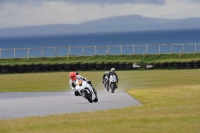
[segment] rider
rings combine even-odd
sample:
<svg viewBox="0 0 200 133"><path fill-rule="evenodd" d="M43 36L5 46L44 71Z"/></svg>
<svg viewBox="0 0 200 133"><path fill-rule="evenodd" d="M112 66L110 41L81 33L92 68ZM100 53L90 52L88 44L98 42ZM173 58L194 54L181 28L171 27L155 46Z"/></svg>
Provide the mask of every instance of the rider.
<svg viewBox="0 0 200 133"><path fill-rule="evenodd" d="M119 79L118 76L115 71L115 68L111 68L111 70L108 75L108 79L110 78L110 75L115 75L117 80L116 85L117 89L118 87L118 83ZM108 80L108 81L109 81L110 80Z"/></svg>
<svg viewBox="0 0 200 133"><path fill-rule="evenodd" d="M78 74L78 72L71 71L73 72L70 72L69 76L70 78L69 83L71 88L74 92L75 96L80 96L80 93L79 95L78 90L77 92L75 88L76 86L76 82L78 77L82 77L84 81L85 81L89 84L90 84L92 88L95 95L96 96L97 96L97 92L96 91L92 85L91 81L86 79L86 78Z"/></svg>
<svg viewBox="0 0 200 133"><path fill-rule="evenodd" d="M104 85L105 80L106 76L107 78L109 73L110 72L106 71L103 76L102 78L102 82Z"/></svg>

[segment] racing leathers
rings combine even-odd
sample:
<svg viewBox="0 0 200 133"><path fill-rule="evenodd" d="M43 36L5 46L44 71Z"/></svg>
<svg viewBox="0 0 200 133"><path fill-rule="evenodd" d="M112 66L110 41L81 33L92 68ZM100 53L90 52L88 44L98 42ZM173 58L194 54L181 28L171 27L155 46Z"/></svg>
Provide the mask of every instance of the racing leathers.
<svg viewBox="0 0 200 133"><path fill-rule="evenodd" d="M76 83L77 79L74 81L70 79L69 82L71 88L74 92L75 96L79 96L81 95L77 92L79 91L76 91L75 86L76 88ZM86 78L80 75L75 75L78 77L82 77L84 81L85 81L89 84L90 84L92 88L95 95L97 95L97 93L93 86L92 85L91 81L86 79Z"/></svg>

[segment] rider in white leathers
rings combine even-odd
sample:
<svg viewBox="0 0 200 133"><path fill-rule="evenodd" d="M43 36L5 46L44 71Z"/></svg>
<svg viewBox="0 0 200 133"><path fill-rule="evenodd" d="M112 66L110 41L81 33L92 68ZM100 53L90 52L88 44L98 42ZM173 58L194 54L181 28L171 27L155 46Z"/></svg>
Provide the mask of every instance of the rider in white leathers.
<svg viewBox="0 0 200 133"><path fill-rule="evenodd" d="M76 82L78 77L82 77L84 82L85 80L87 84L88 83L92 88L92 92L91 90L92 93L93 91L96 96L97 98L97 92L96 91L92 86L91 81L87 80L87 79L80 75L79 76L77 72L70 72L69 76L70 78L69 83L71 88L74 92L75 96L81 96L79 92L75 90L77 89L75 88L77 83Z"/></svg>

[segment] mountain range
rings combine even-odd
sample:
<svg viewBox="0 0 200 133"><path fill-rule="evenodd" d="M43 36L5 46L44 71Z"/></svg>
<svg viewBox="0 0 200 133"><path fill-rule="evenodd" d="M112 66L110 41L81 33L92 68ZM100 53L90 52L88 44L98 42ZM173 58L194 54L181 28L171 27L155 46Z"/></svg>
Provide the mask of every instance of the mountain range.
<svg viewBox="0 0 200 133"><path fill-rule="evenodd" d="M143 31L147 31L166 30L170 30L191 29L200 29L200 18L175 19L171 19L155 18L145 17L138 15L130 15L128 16L117 16L85 22L77 24L54 24L50 25L30 26L6 28L4 28L0 29L0 37L22 36L30 36L47 35L51 35L70 34L74 34L93 33L98 33L119 32L124 32Z"/></svg>

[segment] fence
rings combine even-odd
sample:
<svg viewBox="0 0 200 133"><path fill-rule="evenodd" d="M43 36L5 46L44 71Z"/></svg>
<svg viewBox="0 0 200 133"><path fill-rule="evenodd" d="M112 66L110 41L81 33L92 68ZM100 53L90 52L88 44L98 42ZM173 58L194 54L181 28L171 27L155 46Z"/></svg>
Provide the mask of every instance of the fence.
<svg viewBox="0 0 200 133"><path fill-rule="evenodd" d="M155 44L135 45L126 45L106 46L62 46L48 47L28 48L0 48L0 59L7 58L25 58L46 57L59 57L66 56L68 57L72 55L79 56L101 55L121 55L140 54L144 54L142 55L149 54L175 54L173 53L180 54L180 55L186 53L199 53L200 51L200 43L193 43L189 44Z"/></svg>

